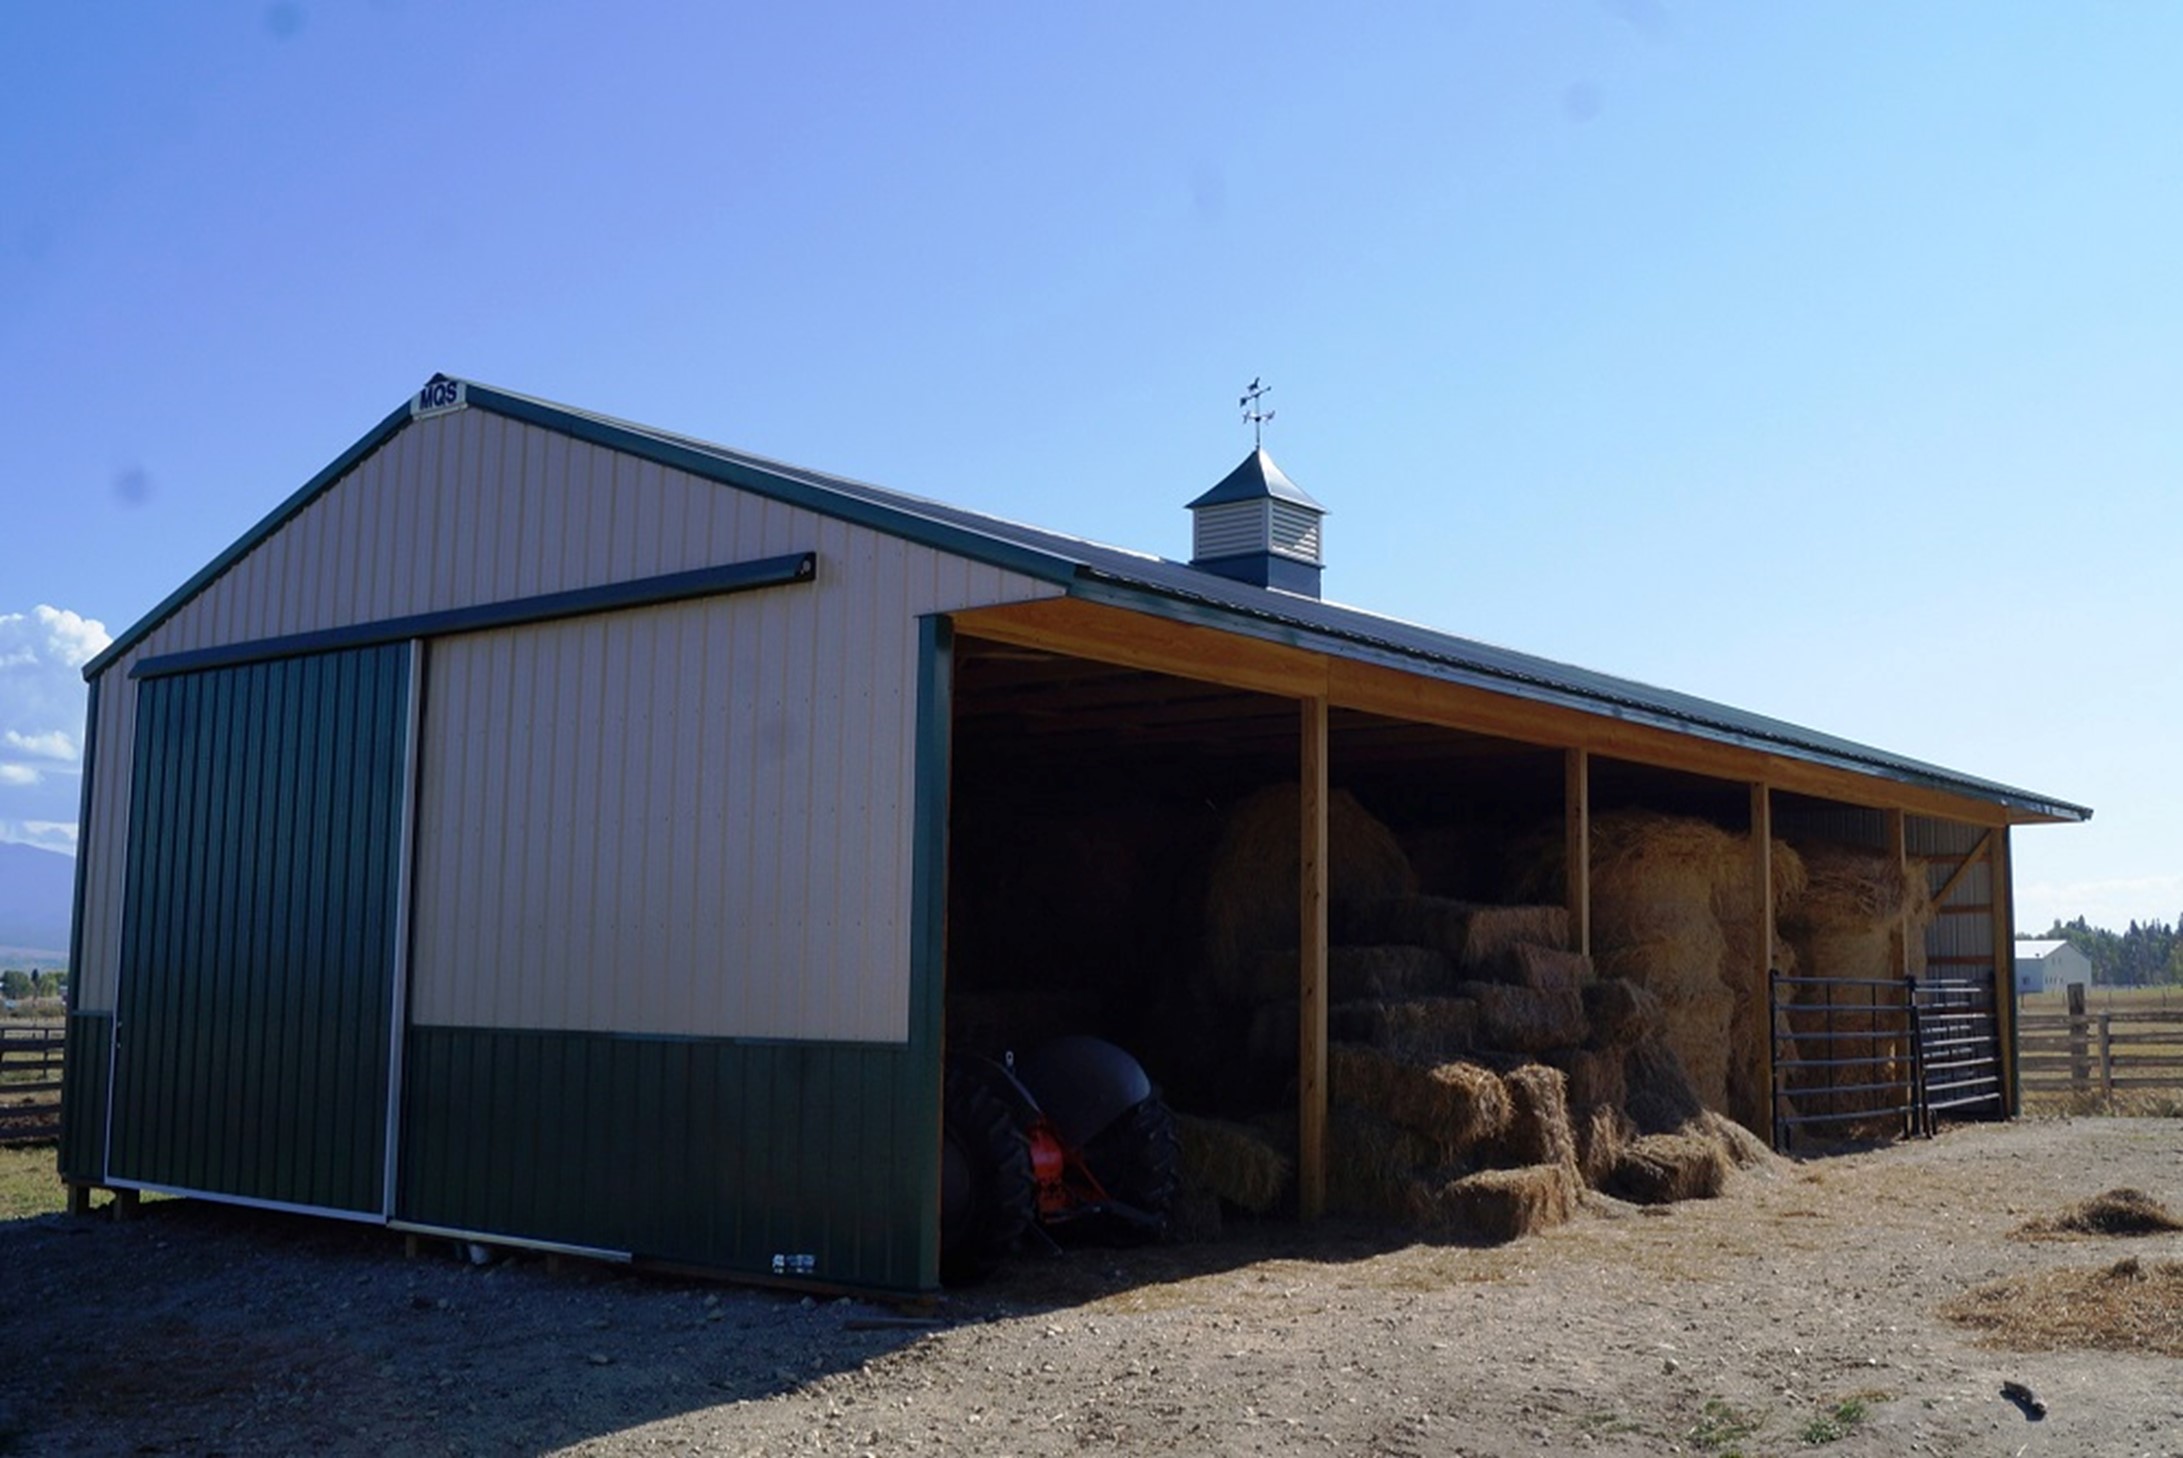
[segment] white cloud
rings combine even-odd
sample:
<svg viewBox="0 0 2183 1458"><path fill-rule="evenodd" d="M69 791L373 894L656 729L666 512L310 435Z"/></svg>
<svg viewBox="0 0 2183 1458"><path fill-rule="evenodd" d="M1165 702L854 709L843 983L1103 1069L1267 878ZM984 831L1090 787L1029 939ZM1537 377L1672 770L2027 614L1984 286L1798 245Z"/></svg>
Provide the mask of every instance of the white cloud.
<svg viewBox="0 0 2183 1458"><path fill-rule="evenodd" d="M74 737L64 730L57 729L41 733L27 734L10 728L0 732L0 744L24 754L74 764L79 758L79 751Z"/></svg>
<svg viewBox="0 0 2183 1458"><path fill-rule="evenodd" d="M86 694L81 667L112 641L103 624L73 611L42 603L26 611L0 612L0 754L0 827L69 825L76 811ZM17 831L7 837L51 846L52 831Z"/></svg>
<svg viewBox="0 0 2183 1458"><path fill-rule="evenodd" d="M0 842L11 842L72 855L77 847L78 827L74 822L60 822L45 820L0 820Z"/></svg>

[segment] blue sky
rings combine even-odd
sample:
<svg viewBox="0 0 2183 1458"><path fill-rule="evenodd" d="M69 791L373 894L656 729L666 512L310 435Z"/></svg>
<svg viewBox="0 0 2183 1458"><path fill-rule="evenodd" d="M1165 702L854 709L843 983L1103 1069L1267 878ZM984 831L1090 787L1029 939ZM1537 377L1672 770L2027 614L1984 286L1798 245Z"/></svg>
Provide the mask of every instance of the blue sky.
<svg viewBox="0 0 2183 1458"><path fill-rule="evenodd" d="M1737 6L1632 1L1344 7L330 4L266 3L0 9L0 498L0 836L63 845L75 810L81 652L145 611L439 369L1129 546L1186 555L1184 503L1248 449L1232 402L1254 374L1274 385L1268 449L1328 507L1329 597L1711 697L2097 807L2093 823L2018 835L2020 920L2174 918L2183 908L2183 795L2167 765L2183 710L2174 571L2183 301L2174 259L2183 187L2183 9L2114 5Z"/></svg>

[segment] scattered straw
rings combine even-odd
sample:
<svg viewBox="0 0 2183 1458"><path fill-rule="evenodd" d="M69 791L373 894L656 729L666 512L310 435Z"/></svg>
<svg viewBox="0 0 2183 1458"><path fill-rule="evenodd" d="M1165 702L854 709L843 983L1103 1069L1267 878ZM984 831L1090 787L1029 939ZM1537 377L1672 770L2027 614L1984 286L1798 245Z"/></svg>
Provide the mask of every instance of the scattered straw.
<svg viewBox="0 0 2183 1458"><path fill-rule="evenodd" d="M2146 1264L2132 1257L2103 1268L2064 1268L2011 1277L1983 1285L1941 1306L1940 1315L1981 1333L1981 1345L2024 1351L2072 1348L2147 1353L2183 1358L2183 1262L2168 1261Z"/></svg>
<svg viewBox="0 0 2183 1458"><path fill-rule="evenodd" d="M2011 1233L2024 1239L2054 1239L2075 1235L2138 1236L2183 1231L2183 1219L2178 1219L2166 1206L2143 1191L2131 1188L2117 1188L2071 1205L2054 1216L2031 1219Z"/></svg>

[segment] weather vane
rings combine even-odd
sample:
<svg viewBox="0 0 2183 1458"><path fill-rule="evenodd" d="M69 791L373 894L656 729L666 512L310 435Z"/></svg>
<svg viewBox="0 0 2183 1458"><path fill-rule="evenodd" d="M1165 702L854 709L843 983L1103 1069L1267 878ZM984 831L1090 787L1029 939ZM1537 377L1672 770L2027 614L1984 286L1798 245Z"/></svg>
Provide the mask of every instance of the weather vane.
<svg viewBox="0 0 2183 1458"><path fill-rule="evenodd" d="M1244 420L1254 427L1254 447L1262 449L1262 425L1274 418L1275 412L1270 410L1261 411L1257 406L1264 395L1270 392L1270 387L1262 385L1259 377L1255 377L1239 401Z"/></svg>

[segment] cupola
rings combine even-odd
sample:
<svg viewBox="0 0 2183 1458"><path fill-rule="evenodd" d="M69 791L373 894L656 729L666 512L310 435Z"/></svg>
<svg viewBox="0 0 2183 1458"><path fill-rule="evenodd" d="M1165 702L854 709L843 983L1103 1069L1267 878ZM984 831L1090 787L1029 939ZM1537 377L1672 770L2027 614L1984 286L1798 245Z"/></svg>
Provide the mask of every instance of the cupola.
<svg viewBox="0 0 2183 1458"><path fill-rule="evenodd" d="M1188 504L1194 518L1191 566L1242 582L1318 598L1323 567L1321 522L1327 510L1290 480L1259 446L1215 486Z"/></svg>

